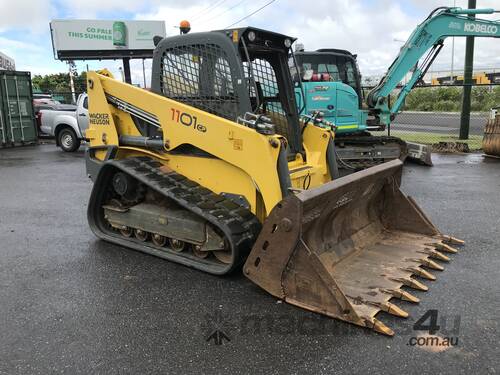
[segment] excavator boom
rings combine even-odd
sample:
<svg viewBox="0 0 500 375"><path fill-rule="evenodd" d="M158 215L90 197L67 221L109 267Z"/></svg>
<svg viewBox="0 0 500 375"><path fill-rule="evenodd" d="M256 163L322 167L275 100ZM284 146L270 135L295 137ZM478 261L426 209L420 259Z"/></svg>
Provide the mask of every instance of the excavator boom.
<svg viewBox="0 0 500 375"><path fill-rule="evenodd" d="M403 104L406 97L415 85L421 80L440 51L446 38L451 37L485 37L500 38L500 22L473 18L476 15L497 13L494 9L467 9L442 7L433 11L412 33L380 82L367 96L367 104L383 124L389 124L392 119L398 112ZM413 71L411 78L401 89L395 102L389 107L389 95L403 79L407 73ZM428 51L427 55L419 66L419 61Z"/></svg>

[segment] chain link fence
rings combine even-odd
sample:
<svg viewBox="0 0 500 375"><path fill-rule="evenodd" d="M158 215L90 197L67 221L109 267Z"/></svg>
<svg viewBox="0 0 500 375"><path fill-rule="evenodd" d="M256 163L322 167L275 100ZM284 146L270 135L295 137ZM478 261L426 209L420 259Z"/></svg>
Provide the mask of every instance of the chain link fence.
<svg viewBox="0 0 500 375"><path fill-rule="evenodd" d="M480 150L485 126L490 116L490 109L500 105L500 85L478 85L473 87L471 96L472 104L469 132L469 139L465 140L459 139L463 86L455 86L415 87L409 95L401 112L397 115L390 128L390 135L399 137L407 141L434 145L444 142L466 142L470 150Z"/></svg>
<svg viewBox="0 0 500 375"><path fill-rule="evenodd" d="M409 95L401 112L397 115L390 128L390 135L399 137L406 141L424 144L438 144L442 142L463 142L468 144L470 150L480 150L485 126L490 116L490 108L500 107L500 85L479 85L472 88L472 109L468 140L460 140L459 136L463 86L453 86L415 87ZM72 104L72 95L69 90L51 92L53 99L65 104ZM75 94L75 98L86 90L78 87ZM365 93L369 91L366 87ZM381 135L381 131L376 133Z"/></svg>
<svg viewBox="0 0 500 375"><path fill-rule="evenodd" d="M74 103L73 102L73 97L71 92L69 91L55 91L49 93L52 95L52 99L57 101L61 103L62 104L76 104ZM79 95L84 92L86 91L82 90L76 90L75 93L75 100L77 100Z"/></svg>

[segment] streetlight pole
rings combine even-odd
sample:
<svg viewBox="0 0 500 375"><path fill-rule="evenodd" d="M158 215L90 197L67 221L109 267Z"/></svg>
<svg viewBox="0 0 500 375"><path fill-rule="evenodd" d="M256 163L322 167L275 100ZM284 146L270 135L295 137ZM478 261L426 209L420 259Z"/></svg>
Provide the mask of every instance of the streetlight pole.
<svg viewBox="0 0 500 375"><path fill-rule="evenodd" d="M454 81L454 77L453 79L454 73L454 61L455 43L455 37L453 37L452 39L452 43L451 62L451 66L450 79L450 83L453 83ZM453 7L456 7L456 0L454 0L453 3Z"/></svg>
<svg viewBox="0 0 500 375"><path fill-rule="evenodd" d="M464 72L464 78L463 97L459 139L464 140L469 138L471 103L472 76L473 70L474 44L474 37L467 36L466 39L466 48ZM476 9L476 0L468 0L468 9ZM470 15L469 18L475 18L475 15Z"/></svg>
<svg viewBox="0 0 500 375"><path fill-rule="evenodd" d="M77 71L76 68L75 62L72 60L70 60L69 62L68 60L69 72L70 86L72 98L72 104L75 104L76 102L76 98L74 82L73 77Z"/></svg>
<svg viewBox="0 0 500 375"><path fill-rule="evenodd" d="M125 82L126 82L125 77L125 75L122 67L118 67L119 72L120 70L122 81Z"/></svg>

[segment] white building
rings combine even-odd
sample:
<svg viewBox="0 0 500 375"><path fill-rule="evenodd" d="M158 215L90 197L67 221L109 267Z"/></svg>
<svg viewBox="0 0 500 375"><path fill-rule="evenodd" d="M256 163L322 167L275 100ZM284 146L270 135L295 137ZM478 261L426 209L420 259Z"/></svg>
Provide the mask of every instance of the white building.
<svg viewBox="0 0 500 375"><path fill-rule="evenodd" d="M1 52L0 53L0 70L15 70L15 60L6 55Z"/></svg>

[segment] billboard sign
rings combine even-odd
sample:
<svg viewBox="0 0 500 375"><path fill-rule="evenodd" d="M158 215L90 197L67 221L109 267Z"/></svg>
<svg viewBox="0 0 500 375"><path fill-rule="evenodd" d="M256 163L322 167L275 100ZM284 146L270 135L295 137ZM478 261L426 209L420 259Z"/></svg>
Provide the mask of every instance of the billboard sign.
<svg viewBox="0 0 500 375"><path fill-rule="evenodd" d="M164 21L141 21L97 20L53 20L50 24L51 35L55 58L61 60L106 59L113 59L126 57L137 58L144 58L151 57L154 49L153 37L157 35L162 37L166 36Z"/></svg>
<svg viewBox="0 0 500 375"><path fill-rule="evenodd" d="M0 52L0 70L10 70L14 71L15 69L15 60L6 55Z"/></svg>

